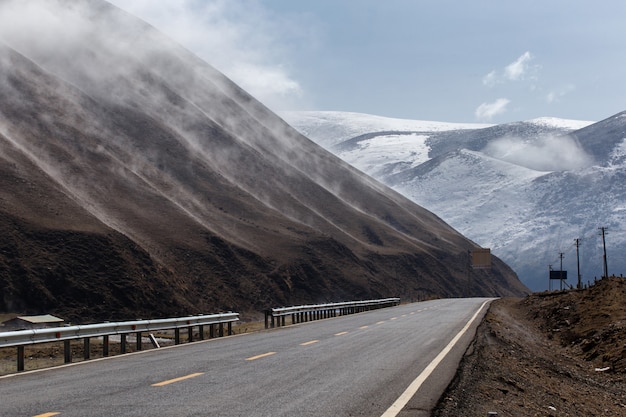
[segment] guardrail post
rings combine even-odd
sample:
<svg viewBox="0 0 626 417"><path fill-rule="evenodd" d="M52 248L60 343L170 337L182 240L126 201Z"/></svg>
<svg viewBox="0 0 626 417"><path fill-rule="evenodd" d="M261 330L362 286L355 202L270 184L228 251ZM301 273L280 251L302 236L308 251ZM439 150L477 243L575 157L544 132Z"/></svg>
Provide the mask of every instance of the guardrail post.
<svg viewBox="0 0 626 417"><path fill-rule="evenodd" d="M70 340L64 340L64 363L71 363L72 359L71 345Z"/></svg>
<svg viewBox="0 0 626 417"><path fill-rule="evenodd" d="M180 330L181 329L177 328L175 330L175 345L181 344L180 343Z"/></svg>
<svg viewBox="0 0 626 417"><path fill-rule="evenodd" d="M214 324L210 324L209 333L209 338L211 338L211 339L215 337L215 326Z"/></svg>
<svg viewBox="0 0 626 417"><path fill-rule="evenodd" d="M24 371L24 364L25 350L24 346L18 346L17 349L17 371L19 372Z"/></svg>
<svg viewBox="0 0 626 417"><path fill-rule="evenodd" d="M120 353L125 354L126 352L126 334L124 333L123 332L120 336Z"/></svg>
<svg viewBox="0 0 626 417"><path fill-rule="evenodd" d="M90 359L90 339L88 338L84 338L83 341L83 356L84 360L86 360Z"/></svg>
<svg viewBox="0 0 626 417"><path fill-rule="evenodd" d="M142 334L141 332L137 332L136 335L136 349L137 351L141 351L142 349Z"/></svg>
<svg viewBox="0 0 626 417"><path fill-rule="evenodd" d="M199 340L204 340L204 327L203 325L199 325Z"/></svg>
<svg viewBox="0 0 626 417"><path fill-rule="evenodd" d="M232 334L232 322L229 321L227 324L228 337L229 336L233 335Z"/></svg>
<svg viewBox="0 0 626 417"><path fill-rule="evenodd" d="M192 342L193 340L193 326L192 328L191 326L187 328L188 338L188 342Z"/></svg>
<svg viewBox="0 0 626 417"><path fill-rule="evenodd" d="M223 337L224 335L224 326L222 322L220 322L218 326L219 332L219 337Z"/></svg>
<svg viewBox="0 0 626 417"><path fill-rule="evenodd" d="M109 335L104 335L103 338L103 357L107 357L109 354Z"/></svg>

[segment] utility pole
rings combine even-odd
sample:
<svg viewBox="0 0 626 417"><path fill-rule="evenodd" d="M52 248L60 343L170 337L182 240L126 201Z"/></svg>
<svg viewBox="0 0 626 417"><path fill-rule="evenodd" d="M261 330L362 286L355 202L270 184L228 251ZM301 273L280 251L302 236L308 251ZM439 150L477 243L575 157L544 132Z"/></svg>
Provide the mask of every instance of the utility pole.
<svg viewBox="0 0 626 417"><path fill-rule="evenodd" d="M559 252L560 262L560 289L562 292L563 288L563 268L562 270L563 262L563 258L564 254L561 252L560 254Z"/></svg>
<svg viewBox="0 0 626 417"><path fill-rule="evenodd" d="M581 289L581 280L580 267L579 248L580 244L580 240L578 239L579 238L575 239L576 250L577 260L577 279L578 277L577 285L577 289Z"/></svg>
<svg viewBox="0 0 626 417"><path fill-rule="evenodd" d="M552 281L551 276L552 266L550 263L549 268L549 291L552 291Z"/></svg>
<svg viewBox="0 0 626 417"><path fill-rule="evenodd" d="M599 230L601 230L602 239L603 243L603 257L604 277L608 279L608 272L607 259L606 248L605 235L606 227L600 227Z"/></svg>

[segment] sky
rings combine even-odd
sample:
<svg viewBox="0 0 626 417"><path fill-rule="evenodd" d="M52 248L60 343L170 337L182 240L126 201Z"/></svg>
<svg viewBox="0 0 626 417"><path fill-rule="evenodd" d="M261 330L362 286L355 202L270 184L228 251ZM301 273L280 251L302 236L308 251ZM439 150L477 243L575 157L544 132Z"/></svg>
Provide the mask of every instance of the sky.
<svg viewBox="0 0 626 417"><path fill-rule="evenodd" d="M307 110L350 111L389 117L450 122L504 123L543 117L599 121L626 109L626 3L622 0L519 0L515 1L487 0L321 0L310 1L276 0L108 0L113 4L145 20L218 69L274 111Z"/></svg>

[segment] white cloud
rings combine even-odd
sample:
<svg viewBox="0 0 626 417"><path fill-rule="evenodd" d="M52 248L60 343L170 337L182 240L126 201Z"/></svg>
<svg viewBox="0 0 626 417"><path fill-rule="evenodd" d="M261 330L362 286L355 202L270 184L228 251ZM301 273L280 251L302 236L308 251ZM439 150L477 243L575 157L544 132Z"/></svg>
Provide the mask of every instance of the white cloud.
<svg viewBox="0 0 626 417"><path fill-rule="evenodd" d="M498 83L498 79L497 72L494 70L489 73L483 77L483 84L487 86L491 87Z"/></svg>
<svg viewBox="0 0 626 417"><path fill-rule="evenodd" d="M527 51L515 60L515 61L504 67L502 71L493 70L483 77L482 81L484 85L490 87L510 81L521 81L525 79L531 79L533 80L537 78L537 73L540 67L539 65L531 65L531 61L535 58L529 51Z"/></svg>
<svg viewBox="0 0 626 417"><path fill-rule="evenodd" d="M507 79L512 81L516 81L524 78L529 69L529 63L533 58L530 52L527 51L518 58L517 60L505 67L504 74Z"/></svg>
<svg viewBox="0 0 626 417"><path fill-rule="evenodd" d="M500 98L495 101L491 103L482 103L475 111L475 115L477 119L485 121L489 121L495 116L506 112L506 108L511 101L505 98Z"/></svg>
<svg viewBox="0 0 626 417"><path fill-rule="evenodd" d="M159 0L158 3L152 0L108 0L113 4L146 21L190 50L226 75L266 105L276 110L294 105L304 94L301 85L288 71L288 51L283 40L304 36L295 25L282 21L265 9L255 0L230 1L226 0Z"/></svg>

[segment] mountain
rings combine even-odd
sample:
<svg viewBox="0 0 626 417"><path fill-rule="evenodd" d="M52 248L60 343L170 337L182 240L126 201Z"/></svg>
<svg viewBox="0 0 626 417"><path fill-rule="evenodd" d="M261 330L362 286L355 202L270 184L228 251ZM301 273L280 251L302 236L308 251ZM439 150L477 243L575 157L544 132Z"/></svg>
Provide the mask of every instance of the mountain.
<svg viewBox="0 0 626 417"><path fill-rule="evenodd" d="M202 313L228 309L252 314L270 306L396 296L408 299L470 295L517 295L528 292L511 269L494 256L492 269L467 272L468 250L478 247L430 212L357 170L303 136L226 77L143 22L100 0L0 0L0 234L0 311L49 312L77 322Z"/></svg>
<svg viewBox="0 0 626 417"><path fill-rule="evenodd" d="M599 228L604 227L609 274L618 274L626 269L626 261L621 255L626 244L626 212L625 208L626 194L626 113L620 113L597 123L551 118L544 118L492 126L451 124L391 119L379 123L381 117L337 112L285 112L280 115L295 127L345 160L431 211L480 245L489 247L515 270L522 281L533 290L559 288L561 283L548 281L549 264L555 271L561 268L561 254L570 285L577 285L578 262L580 258L581 283L586 284L603 275L603 245ZM353 126L360 123L365 127L355 132ZM574 240L578 238L578 257Z"/></svg>

